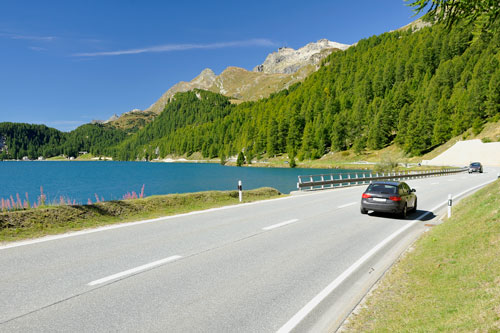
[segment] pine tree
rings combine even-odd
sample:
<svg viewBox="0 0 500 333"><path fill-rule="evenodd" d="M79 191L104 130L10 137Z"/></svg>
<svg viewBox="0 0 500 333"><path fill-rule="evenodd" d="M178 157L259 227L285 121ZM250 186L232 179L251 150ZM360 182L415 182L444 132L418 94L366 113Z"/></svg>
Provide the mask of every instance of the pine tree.
<svg viewBox="0 0 500 333"><path fill-rule="evenodd" d="M245 165L245 157L243 153L243 152L240 151L238 155L236 163L238 167L241 167L244 163Z"/></svg>

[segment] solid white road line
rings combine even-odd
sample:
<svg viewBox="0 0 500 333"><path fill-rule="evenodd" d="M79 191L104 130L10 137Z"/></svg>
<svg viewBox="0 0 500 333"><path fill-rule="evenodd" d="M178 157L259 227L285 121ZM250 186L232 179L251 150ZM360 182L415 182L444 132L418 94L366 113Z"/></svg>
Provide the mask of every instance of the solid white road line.
<svg viewBox="0 0 500 333"><path fill-rule="evenodd" d="M415 219L389 236L365 254L346 270L310 301L286 323L276 332L279 333L287 333L293 330L314 308L330 294L344 281L357 269L379 250L399 235L421 220L425 217L441 207L447 205L447 200L433 207L431 210L421 214ZM496 180L491 180L489 181L464 191L454 196L457 198L469 192L491 183Z"/></svg>
<svg viewBox="0 0 500 333"><path fill-rule="evenodd" d="M134 268L115 274L93 281L86 285L92 286L104 283L113 280L142 271L170 262L171 262L179 259L183 257L176 255L170 257L156 261Z"/></svg>
<svg viewBox="0 0 500 333"><path fill-rule="evenodd" d="M351 203L350 203L338 206L337 208L343 208L358 204L358 202L353 202Z"/></svg>
<svg viewBox="0 0 500 333"><path fill-rule="evenodd" d="M292 219L290 220L276 224L266 227L262 228L262 230L266 230L264 231L270 230L284 226L290 224L294 223L298 221L298 219Z"/></svg>
<svg viewBox="0 0 500 333"><path fill-rule="evenodd" d="M431 183L431 185L438 185L440 183L438 182L433 182L435 183Z"/></svg>

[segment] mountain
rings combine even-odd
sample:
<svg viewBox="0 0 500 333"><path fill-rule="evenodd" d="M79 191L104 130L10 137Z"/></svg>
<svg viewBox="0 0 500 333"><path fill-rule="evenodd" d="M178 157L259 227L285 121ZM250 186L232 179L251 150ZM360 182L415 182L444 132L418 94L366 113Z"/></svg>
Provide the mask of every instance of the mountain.
<svg viewBox="0 0 500 333"><path fill-rule="evenodd" d="M500 28L473 41L472 25L462 24L449 29L437 24L414 32L414 28L404 29L364 39L343 52L332 52L321 64L319 68L302 81L260 100L236 105L221 101L222 96L212 93L191 92L179 93L153 122L127 139L126 143L117 148L113 156L123 159L162 158L169 155L180 155L200 152L206 158L233 156L244 150L247 160L284 154L301 159L318 158L329 152L351 149L357 154L362 154L365 149L376 150L395 144L402 148L408 155L420 155L470 129L479 133L486 122L500 119ZM276 75L294 75L290 74L267 74L263 72L252 72L257 74ZM211 84L215 84L217 77L212 75Z"/></svg>
<svg viewBox="0 0 500 333"><path fill-rule="evenodd" d="M176 93L190 91L194 89L202 89L218 93L231 98L236 103L243 101L254 101L267 97L272 93L285 89L291 85L302 80L318 68L320 61L334 51L347 49L349 45L329 41L326 39L322 39L317 42L311 43L297 50L290 48L281 48L276 52L269 54L263 64L256 66L252 72L238 67L228 67L218 76L209 68L203 70L199 75L189 82L179 82L168 90L152 105L146 110L158 113L162 112L166 104Z"/></svg>

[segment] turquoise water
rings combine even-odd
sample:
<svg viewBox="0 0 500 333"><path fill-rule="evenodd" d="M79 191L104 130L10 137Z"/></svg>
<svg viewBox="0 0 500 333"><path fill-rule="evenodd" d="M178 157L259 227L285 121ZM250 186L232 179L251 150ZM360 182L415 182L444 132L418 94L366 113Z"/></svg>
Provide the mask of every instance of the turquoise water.
<svg viewBox="0 0 500 333"><path fill-rule="evenodd" d="M122 199L125 193L134 191L140 194L141 188L145 184L145 196L161 194L193 192L211 190L231 190L236 189L238 180L242 180L243 189L252 189L262 187L273 187L285 194L297 189L298 175L306 175L327 173L346 172L346 170L320 169L260 168L244 167L240 168L223 166L218 164L198 163L159 163L137 162L65 162L0 162L0 198L7 198L13 195L15 200L17 192L23 200L27 191L31 203L35 201L40 194L41 185L49 202L58 201L61 196L85 204L90 198L94 203L96 194L105 200Z"/></svg>

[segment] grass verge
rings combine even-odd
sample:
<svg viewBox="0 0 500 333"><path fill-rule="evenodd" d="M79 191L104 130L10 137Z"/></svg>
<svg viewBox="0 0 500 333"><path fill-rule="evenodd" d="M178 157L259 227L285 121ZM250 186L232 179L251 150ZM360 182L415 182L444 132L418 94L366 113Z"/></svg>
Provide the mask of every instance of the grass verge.
<svg viewBox="0 0 500 333"><path fill-rule="evenodd" d="M416 242L412 251L407 253L386 275L379 285L366 300L358 314L352 315L345 327L345 332L433 332L440 331L463 332L500 332L500 182L496 181L460 202L454 210L452 218L440 225L435 227Z"/></svg>
<svg viewBox="0 0 500 333"><path fill-rule="evenodd" d="M177 194L173 194L158 196L153 196L142 199L111 201L103 202L90 205L60 206L55 206L11 212L0 213L0 242L12 241L31 238L117 223L147 219L236 204L239 203L238 191L208 191L204 192ZM274 188L261 188L243 192L243 202L249 202L273 198L283 195Z"/></svg>

